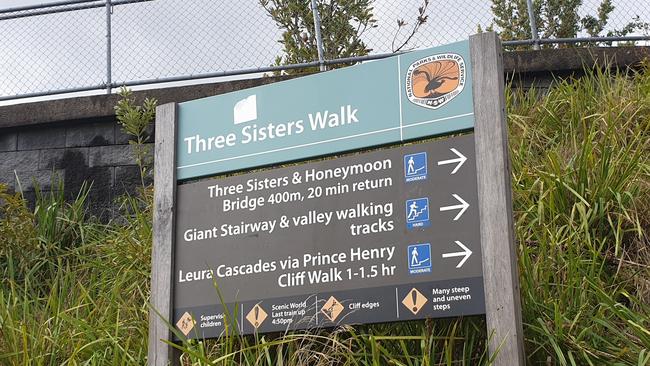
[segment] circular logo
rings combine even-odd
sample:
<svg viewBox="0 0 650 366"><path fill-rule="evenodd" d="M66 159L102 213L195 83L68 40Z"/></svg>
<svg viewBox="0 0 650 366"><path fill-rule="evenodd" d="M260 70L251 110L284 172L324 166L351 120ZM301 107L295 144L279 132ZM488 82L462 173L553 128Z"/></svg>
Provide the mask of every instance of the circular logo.
<svg viewBox="0 0 650 366"><path fill-rule="evenodd" d="M459 54L451 53L445 53L425 57L415 61L408 67L405 84L407 97L413 103L422 107L433 109L437 109L443 106L462 92L464 88L466 80L466 70L464 60Z"/></svg>

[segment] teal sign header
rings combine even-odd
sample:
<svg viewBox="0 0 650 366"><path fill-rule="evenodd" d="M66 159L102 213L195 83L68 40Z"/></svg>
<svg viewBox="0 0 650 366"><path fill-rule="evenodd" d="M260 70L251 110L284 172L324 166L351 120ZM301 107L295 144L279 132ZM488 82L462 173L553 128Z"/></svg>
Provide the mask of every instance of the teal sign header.
<svg viewBox="0 0 650 366"><path fill-rule="evenodd" d="M474 127L471 69L468 40L444 46L422 50L350 67L226 94L180 103L178 113L177 164L177 177L181 180L373 146L468 129Z"/></svg>

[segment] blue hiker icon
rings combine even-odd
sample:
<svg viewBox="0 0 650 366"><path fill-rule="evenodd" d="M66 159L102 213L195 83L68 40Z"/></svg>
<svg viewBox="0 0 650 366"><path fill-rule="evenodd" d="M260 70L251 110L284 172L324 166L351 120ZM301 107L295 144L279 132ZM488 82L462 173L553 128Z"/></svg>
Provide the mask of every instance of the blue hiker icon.
<svg viewBox="0 0 650 366"><path fill-rule="evenodd" d="M423 180L427 178L427 152L419 152L421 153L408 154L404 156L404 169L405 181L408 182Z"/></svg>
<svg viewBox="0 0 650 366"><path fill-rule="evenodd" d="M406 220L407 228L410 229L421 227L426 227L430 225L429 218L429 203L428 198L420 198L408 200L406 202Z"/></svg>
<svg viewBox="0 0 650 366"><path fill-rule="evenodd" d="M431 273L431 258L430 243L424 243L422 244L417 244L409 245L407 249L407 256L409 261L408 266L410 274Z"/></svg>

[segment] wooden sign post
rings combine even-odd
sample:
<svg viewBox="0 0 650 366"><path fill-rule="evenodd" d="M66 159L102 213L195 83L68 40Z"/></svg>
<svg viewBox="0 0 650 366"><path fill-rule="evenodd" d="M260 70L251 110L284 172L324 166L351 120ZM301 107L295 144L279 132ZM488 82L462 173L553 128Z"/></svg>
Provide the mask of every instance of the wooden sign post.
<svg viewBox="0 0 650 366"><path fill-rule="evenodd" d="M475 138L481 242L482 247L487 329L490 337L489 349L491 355L497 353L494 365L524 365L523 331L522 324L518 270L513 221L510 164L509 160L503 73L501 43L495 33L484 33L469 37L473 69L473 82L475 125Z"/></svg>
<svg viewBox="0 0 650 366"><path fill-rule="evenodd" d="M173 299L173 248L175 228L176 158L177 103L170 103L157 107L156 112L154 171L154 197L151 296L150 300L151 306L149 318L148 365L178 365L178 352L163 341L172 341L172 333L167 320L172 319Z"/></svg>

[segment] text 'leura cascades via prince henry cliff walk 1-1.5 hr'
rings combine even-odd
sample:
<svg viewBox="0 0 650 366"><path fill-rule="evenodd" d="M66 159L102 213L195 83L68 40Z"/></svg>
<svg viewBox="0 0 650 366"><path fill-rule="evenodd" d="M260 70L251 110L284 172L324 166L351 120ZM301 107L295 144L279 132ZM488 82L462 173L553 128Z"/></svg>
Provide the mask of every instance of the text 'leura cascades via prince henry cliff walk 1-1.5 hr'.
<svg viewBox="0 0 650 366"><path fill-rule="evenodd" d="M469 49L468 42L464 41L428 50L423 50L347 68L178 104L177 176L180 180L277 163L333 153L473 128L474 122L473 114Z"/></svg>

